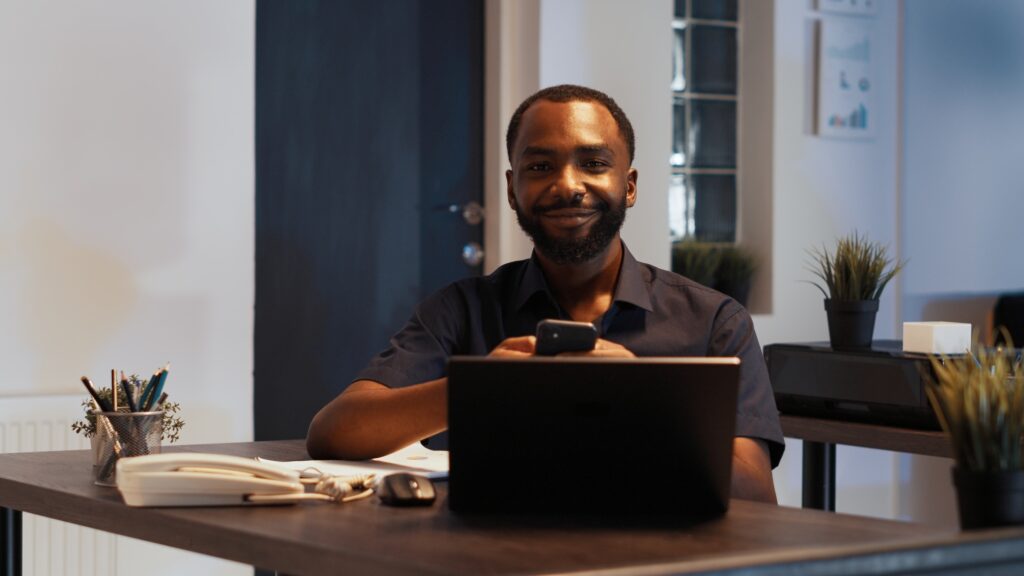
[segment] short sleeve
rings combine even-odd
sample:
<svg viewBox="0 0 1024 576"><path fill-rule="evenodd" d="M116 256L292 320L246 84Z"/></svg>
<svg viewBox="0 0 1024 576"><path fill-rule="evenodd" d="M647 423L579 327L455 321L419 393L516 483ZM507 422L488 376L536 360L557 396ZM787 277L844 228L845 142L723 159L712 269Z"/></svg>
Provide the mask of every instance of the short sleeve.
<svg viewBox="0 0 1024 576"><path fill-rule="evenodd" d="M776 467L781 459L785 447L783 434L764 358L754 330L752 319L744 308L734 301L728 300L721 309L712 334L709 355L720 356L735 356L741 358L741 363L736 435L766 440L770 452L772 468Z"/></svg>
<svg viewBox="0 0 1024 576"><path fill-rule="evenodd" d="M356 380L372 380L393 388L402 387L437 379L446 376L447 361L450 356L458 353L458 344L463 338L467 321L464 301L456 287L452 285L432 295L420 303L404 327L391 338L388 347L370 361L368 366L357 375Z"/></svg>

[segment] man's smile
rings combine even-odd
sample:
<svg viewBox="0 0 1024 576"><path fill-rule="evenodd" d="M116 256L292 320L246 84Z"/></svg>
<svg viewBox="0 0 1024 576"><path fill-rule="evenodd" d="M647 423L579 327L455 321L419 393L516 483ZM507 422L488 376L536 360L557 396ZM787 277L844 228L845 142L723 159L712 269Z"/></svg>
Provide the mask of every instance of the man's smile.
<svg viewBox="0 0 1024 576"><path fill-rule="evenodd" d="M542 211L538 216L545 221L562 228L573 228L581 226L589 222L597 217L601 214L600 210L573 207L575 208L564 208Z"/></svg>

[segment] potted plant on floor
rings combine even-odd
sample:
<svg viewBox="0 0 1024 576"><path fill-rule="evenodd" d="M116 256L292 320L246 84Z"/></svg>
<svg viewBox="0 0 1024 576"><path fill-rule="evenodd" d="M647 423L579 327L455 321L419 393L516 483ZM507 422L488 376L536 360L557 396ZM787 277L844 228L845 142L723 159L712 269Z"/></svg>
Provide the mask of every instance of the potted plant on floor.
<svg viewBox="0 0 1024 576"><path fill-rule="evenodd" d="M935 376L926 389L931 403L951 442L956 464L952 472L962 529L969 529L1024 524L1024 450L1021 443L1024 430L1024 373L1019 352L1009 349L979 349L974 353L958 357L931 357Z"/></svg>
<svg viewBox="0 0 1024 576"><path fill-rule="evenodd" d="M887 248L860 235L856 232L838 240L833 253L826 248L810 250L815 263L810 269L822 282L811 282L824 294L831 346L835 349L857 349L870 348L880 296L888 283L904 266L904 262L895 262L889 257Z"/></svg>
<svg viewBox="0 0 1024 576"><path fill-rule="evenodd" d="M755 257L739 246L728 244L717 244L685 240L674 243L672 249L672 270L697 282L730 296L742 305L746 306L756 268Z"/></svg>
<svg viewBox="0 0 1024 576"><path fill-rule="evenodd" d="M721 251L713 244L686 240L673 243L672 251L672 270L694 281L709 287L713 287L721 259Z"/></svg>
<svg viewBox="0 0 1024 576"><path fill-rule="evenodd" d="M714 288L738 301L741 305L746 306L749 296L754 274L757 267L754 256L739 246L733 245L728 245L721 248L720 262L716 272Z"/></svg>

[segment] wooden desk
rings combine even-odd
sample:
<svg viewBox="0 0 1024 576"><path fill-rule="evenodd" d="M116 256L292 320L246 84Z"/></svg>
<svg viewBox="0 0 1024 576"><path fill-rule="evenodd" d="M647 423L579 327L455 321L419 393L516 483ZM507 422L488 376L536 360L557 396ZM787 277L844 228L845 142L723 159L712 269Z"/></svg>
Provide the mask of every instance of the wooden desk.
<svg viewBox="0 0 1024 576"><path fill-rule="evenodd" d="M890 573L963 568L982 561L1024 566L1024 530L977 533L969 536L939 531L912 524L737 501L724 517L704 522L663 526L637 524L629 526L549 520L469 519L451 515L443 505L446 485L439 485L440 502L428 509L395 509L367 500L344 505L311 503L295 506L256 508L128 508L114 489L96 487L92 482L88 451L0 455L0 506L292 574L491 574L571 572L614 574L657 574L726 571L763 567L766 573L801 572L837 574ZM293 460L308 458L300 441L286 441L184 447L179 449ZM645 497L641 483L609 497Z"/></svg>
<svg viewBox="0 0 1024 576"><path fill-rule="evenodd" d="M804 440L802 502L804 507L835 511L835 445L841 444L916 454L952 458L952 452L947 435L940 431L931 431L786 415L782 415L780 419L785 437Z"/></svg>

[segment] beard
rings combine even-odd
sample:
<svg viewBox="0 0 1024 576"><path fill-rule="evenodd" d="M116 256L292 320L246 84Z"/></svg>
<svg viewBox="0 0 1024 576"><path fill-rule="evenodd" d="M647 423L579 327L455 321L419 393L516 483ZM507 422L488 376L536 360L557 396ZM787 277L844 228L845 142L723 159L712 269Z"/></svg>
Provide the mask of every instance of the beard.
<svg viewBox="0 0 1024 576"><path fill-rule="evenodd" d="M515 210L518 223L525 233L531 237L537 250L556 264L580 264L591 260L603 252L616 236L625 220L626 210L625 196L622 201L613 205L599 200L593 208L600 212L597 221L593 223L587 235L579 238L556 238L546 232L541 222L541 217L545 212L565 208L578 207L579 203L562 200L547 206L536 206L528 213L516 204Z"/></svg>

